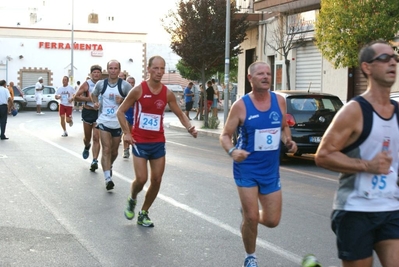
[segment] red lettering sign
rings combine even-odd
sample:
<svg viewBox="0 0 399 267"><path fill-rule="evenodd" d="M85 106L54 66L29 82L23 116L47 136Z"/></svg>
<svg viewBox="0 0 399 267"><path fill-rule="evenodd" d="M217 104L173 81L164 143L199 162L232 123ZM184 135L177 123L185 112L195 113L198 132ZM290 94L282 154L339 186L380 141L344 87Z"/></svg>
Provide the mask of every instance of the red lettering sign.
<svg viewBox="0 0 399 267"><path fill-rule="evenodd" d="M39 42L39 48L50 49L66 50L70 50L71 48L71 43L51 42ZM97 51L103 51L103 48L101 44L91 44L77 43L75 42L72 49L77 50Z"/></svg>

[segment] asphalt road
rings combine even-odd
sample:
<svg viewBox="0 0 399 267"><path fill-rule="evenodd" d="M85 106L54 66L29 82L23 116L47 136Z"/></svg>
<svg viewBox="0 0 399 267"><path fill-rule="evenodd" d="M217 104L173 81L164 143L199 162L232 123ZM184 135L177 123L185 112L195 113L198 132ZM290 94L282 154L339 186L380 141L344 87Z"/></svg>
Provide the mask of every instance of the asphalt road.
<svg viewBox="0 0 399 267"><path fill-rule="evenodd" d="M33 111L22 111L15 117L9 117L6 134L10 139L0 143L0 266L141 266L162 267L185 266L221 266L229 267L242 265L244 254L239 228L240 223L239 202L232 175L232 161L221 148L216 137L200 135L196 140L186 132L177 130L172 127L166 128L167 148L167 164L160 192L150 211L150 216L155 225L154 229L136 225L136 218L130 222L124 218L123 212L133 176L132 159L122 159L122 147L113 168L114 190L106 192L103 175L100 168L95 174L89 171L90 159L84 160L81 155L83 149L80 113L75 112L74 126L68 129L69 136L63 139L57 113L46 110L44 115L38 115ZM304 254L314 253L324 267L340 266L335 247L335 239L329 225L333 195L337 185L337 174L316 167L311 158L292 158L282 163L281 171L283 194L283 213L281 224L272 230L259 225L257 253L260 267L271 266L298 267ZM143 202L145 191L138 196L138 208ZM175 121L168 112L165 122Z"/></svg>

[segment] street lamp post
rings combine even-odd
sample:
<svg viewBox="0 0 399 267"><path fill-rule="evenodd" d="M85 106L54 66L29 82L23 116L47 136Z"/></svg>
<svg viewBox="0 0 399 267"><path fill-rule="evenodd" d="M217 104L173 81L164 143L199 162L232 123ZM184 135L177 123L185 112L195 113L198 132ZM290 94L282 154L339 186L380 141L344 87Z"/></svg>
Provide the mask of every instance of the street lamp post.
<svg viewBox="0 0 399 267"><path fill-rule="evenodd" d="M225 46L225 74L224 81L225 85L224 92L224 123L226 123L227 118L228 114L228 110L229 104L228 106L229 96L229 92L228 94L229 88L229 83L230 53L230 18L231 14L230 13L230 9L231 5L230 0L226 0L226 25Z"/></svg>
<svg viewBox="0 0 399 267"><path fill-rule="evenodd" d="M74 0L72 0L72 14L71 31L71 65L70 78L70 82L71 86L73 86L74 74Z"/></svg>

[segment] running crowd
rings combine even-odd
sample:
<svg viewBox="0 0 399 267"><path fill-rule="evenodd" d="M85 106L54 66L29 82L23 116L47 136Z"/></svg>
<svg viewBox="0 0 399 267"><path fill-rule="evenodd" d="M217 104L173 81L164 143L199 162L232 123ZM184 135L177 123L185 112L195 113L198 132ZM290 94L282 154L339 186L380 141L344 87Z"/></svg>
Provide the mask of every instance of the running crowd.
<svg viewBox="0 0 399 267"><path fill-rule="evenodd" d="M399 105L389 97L391 86L396 82L396 71L399 58L388 42L377 40L366 45L359 53L360 68L368 81L368 88L363 94L351 100L339 111L323 137L315 157L316 164L324 168L341 173L331 216L331 227L336 236L338 255L344 267L371 267L373 263L373 253L375 251L383 267L399 267L399 189L398 175L399 161ZM191 136L197 138L197 131L190 121L189 115L181 110L172 91L160 82L165 71L165 60L159 56L149 58L147 69L150 77L136 86L134 78L121 73L121 64L114 59L107 63L108 78L102 80L102 68L96 64L91 67L89 80L81 84L75 95L68 85L68 77L63 78L63 87L58 89L57 96L61 101L60 114L64 137L68 136L65 127L66 123L72 126L72 101L82 102L82 117L84 133L82 157L86 159L92 154L91 172L98 169L100 149L102 151L100 161L104 175L106 190L112 190L115 185L112 179L112 166L118 155L118 146L123 142L125 159L129 157L131 149L135 176L131 184L124 212L126 219L131 220L135 217L138 197L149 179L150 184L137 215L137 224L146 227L153 227L154 223L149 216L149 211L159 192L165 167L166 143L163 125L163 113L167 104ZM280 164L279 155L281 143L286 146L289 152L295 153L297 146L291 137L291 132L286 120L286 103L284 98L270 90L272 82L271 67L265 62L256 62L249 65L247 78L251 85L252 91L233 103L219 140L222 147L233 160L233 174L241 204L241 232L243 245L245 250L244 267L257 267L256 243L259 224L272 228L279 225L282 212L282 195L279 170ZM4 83L0 81L0 121L4 138L2 113L7 112L7 93L1 90ZM214 101L213 97L207 100L208 111ZM191 100L191 83L185 94ZM237 143L232 143L232 136L238 132ZM206 90L213 91L212 82L208 82ZM378 140L384 135L384 147ZM313 262L311 266L321 266L318 262ZM191 109L192 102L186 108Z"/></svg>

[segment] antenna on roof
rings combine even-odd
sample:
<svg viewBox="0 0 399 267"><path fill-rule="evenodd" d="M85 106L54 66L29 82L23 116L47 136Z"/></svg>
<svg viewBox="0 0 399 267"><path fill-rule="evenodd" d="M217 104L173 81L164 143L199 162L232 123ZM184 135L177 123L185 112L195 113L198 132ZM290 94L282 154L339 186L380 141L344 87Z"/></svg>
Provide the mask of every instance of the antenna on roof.
<svg viewBox="0 0 399 267"><path fill-rule="evenodd" d="M310 90L312 82L310 82L308 89L308 94L310 91Z"/></svg>

